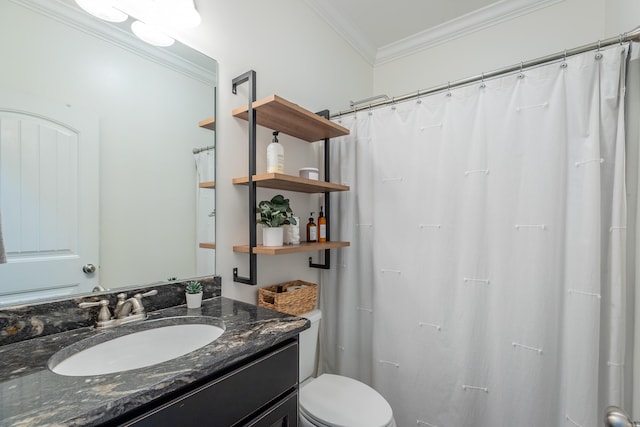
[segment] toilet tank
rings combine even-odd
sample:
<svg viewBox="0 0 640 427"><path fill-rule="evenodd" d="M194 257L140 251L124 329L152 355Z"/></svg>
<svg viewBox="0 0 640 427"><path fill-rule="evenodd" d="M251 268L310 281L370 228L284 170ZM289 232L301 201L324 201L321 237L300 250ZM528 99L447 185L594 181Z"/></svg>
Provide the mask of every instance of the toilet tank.
<svg viewBox="0 0 640 427"><path fill-rule="evenodd" d="M299 379L300 383L313 375L316 369L319 329L319 325L321 318L321 311L317 309L299 316L309 319L311 323L310 328L304 331L299 334Z"/></svg>

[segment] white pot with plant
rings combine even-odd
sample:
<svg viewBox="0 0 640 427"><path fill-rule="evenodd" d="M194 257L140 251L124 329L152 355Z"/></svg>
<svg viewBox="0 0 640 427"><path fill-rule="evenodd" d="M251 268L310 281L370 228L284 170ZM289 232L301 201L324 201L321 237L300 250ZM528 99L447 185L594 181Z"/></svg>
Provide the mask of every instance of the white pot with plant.
<svg viewBox="0 0 640 427"><path fill-rule="evenodd" d="M297 225L296 219L292 216L292 210L289 204L289 199L285 199L283 195L276 195L269 201L261 201L255 211L260 214L260 218L257 222L263 225L263 246L283 246L283 226L290 224Z"/></svg>
<svg viewBox="0 0 640 427"><path fill-rule="evenodd" d="M201 305L203 293L203 288L200 282L195 281L191 281L187 283L185 288L187 308L199 308Z"/></svg>

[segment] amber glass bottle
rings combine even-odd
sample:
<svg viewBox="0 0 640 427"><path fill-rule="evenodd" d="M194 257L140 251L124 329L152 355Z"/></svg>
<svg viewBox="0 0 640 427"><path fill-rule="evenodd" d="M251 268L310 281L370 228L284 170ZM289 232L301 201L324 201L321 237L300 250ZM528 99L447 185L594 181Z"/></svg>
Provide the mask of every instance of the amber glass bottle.
<svg viewBox="0 0 640 427"><path fill-rule="evenodd" d="M313 216L313 212L311 212L311 215L308 222L306 230L307 230L307 242L316 242L317 240L317 227L314 221Z"/></svg>
<svg viewBox="0 0 640 427"><path fill-rule="evenodd" d="M323 213L322 206L321 207L318 219L318 242L325 242L327 241L326 234L326 218Z"/></svg>

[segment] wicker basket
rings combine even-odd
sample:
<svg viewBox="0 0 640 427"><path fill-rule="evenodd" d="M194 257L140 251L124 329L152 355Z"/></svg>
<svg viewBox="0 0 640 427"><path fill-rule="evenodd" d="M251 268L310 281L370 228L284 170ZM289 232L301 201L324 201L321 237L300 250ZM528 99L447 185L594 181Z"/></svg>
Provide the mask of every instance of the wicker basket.
<svg viewBox="0 0 640 427"><path fill-rule="evenodd" d="M281 312L296 316L313 310L316 304L318 285L300 280L296 280L276 285L260 288L258 294L258 305ZM300 286L305 284L306 288L297 289L287 292L286 289L295 286ZM283 291L278 294L277 290L280 285Z"/></svg>

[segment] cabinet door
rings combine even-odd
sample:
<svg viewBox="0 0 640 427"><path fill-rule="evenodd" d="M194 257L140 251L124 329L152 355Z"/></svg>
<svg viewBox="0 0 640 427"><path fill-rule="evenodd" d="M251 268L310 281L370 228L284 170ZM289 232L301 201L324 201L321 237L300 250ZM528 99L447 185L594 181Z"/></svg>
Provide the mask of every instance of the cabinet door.
<svg viewBox="0 0 640 427"><path fill-rule="evenodd" d="M267 410L246 424L247 427L298 427L298 394L296 390L289 396Z"/></svg>
<svg viewBox="0 0 640 427"><path fill-rule="evenodd" d="M224 376L188 392L184 392L169 402L152 409L128 422L119 425L142 427L172 426L187 427L211 426L209 427L226 427L246 424L245 420L256 412L265 413L280 403L279 396L288 396L288 393L297 393L298 373L298 349L297 340L244 365ZM289 425L296 425L289 421Z"/></svg>

